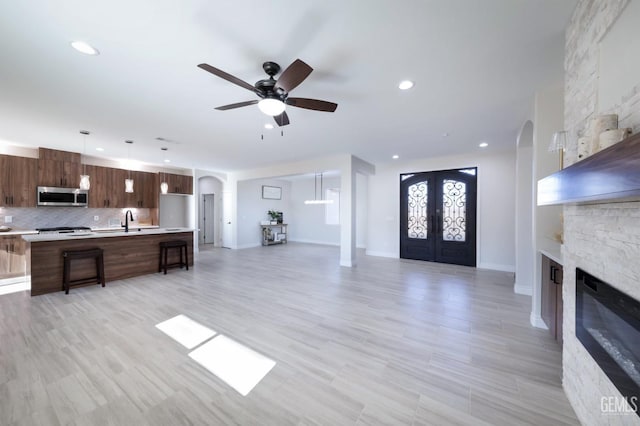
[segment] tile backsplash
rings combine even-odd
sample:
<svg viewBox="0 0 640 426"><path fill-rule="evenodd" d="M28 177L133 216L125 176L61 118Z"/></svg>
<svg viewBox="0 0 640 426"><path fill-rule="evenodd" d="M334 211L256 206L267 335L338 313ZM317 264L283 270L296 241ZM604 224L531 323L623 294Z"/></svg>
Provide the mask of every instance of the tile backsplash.
<svg viewBox="0 0 640 426"><path fill-rule="evenodd" d="M124 213L127 209L132 211L136 223L147 224L152 224L151 213L150 209L146 208L117 209L113 208L94 208L60 207L14 208L0 207L0 225L5 225L15 229L31 229L47 227L68 226L109 227L124 221ZM12 222L7 224L4 217L11 216ZM99 220L93 220L97 216Z"/></svg>

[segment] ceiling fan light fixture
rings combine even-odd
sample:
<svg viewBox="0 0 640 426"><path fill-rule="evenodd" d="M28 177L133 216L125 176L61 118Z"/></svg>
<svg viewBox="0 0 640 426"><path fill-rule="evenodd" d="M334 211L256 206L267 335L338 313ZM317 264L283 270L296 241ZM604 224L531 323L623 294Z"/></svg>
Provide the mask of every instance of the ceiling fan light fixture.
<svg viewBox="0 0 640 426"><path fill-rule="evenodd" d="M73 48L78 51L84 54L89 55L99 55L99 51L95 48L87 43L82 41L74 41L70 43Z"/></svg>
<svg viewBox="0 0 640 426"><path fill-rule="evenodd" d="M259 101L258 104L259 109L265 114L271 116L277 116L281 114L285 111L286 107L284 103L277 99L270 98L266 98Z"/></svg>

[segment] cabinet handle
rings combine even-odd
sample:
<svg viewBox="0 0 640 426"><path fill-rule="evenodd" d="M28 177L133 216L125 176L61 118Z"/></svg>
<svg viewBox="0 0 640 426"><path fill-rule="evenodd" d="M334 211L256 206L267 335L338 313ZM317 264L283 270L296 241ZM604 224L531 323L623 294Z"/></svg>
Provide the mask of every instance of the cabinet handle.
<svg viewBox="0 0 640 426"><path fill-rule="evenodd" d="M550 266L550 275L549 279L554 283L556 282L555 276L556 268L554 266Z"/></svg>

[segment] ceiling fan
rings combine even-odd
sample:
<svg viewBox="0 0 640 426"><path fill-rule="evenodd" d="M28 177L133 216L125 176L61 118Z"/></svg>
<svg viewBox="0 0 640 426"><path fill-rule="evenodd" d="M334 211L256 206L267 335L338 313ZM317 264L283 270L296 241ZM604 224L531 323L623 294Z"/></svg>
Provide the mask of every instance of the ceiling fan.
<svg viewBox="0 0 640 426"><path fill-rule="evenodd" d="M282 69L276 62L264 62L263 68L269 78L260 80L253 86L246 82L219 69L205 63L199 64L198 67L228 81L255 93L260 99L226 105L215 108L222 111L257 104L262 112L273 117L278 126L284 126L290 123L288 116L285 110L287 105L295 107L319 111L334 112L337 107L337 103L314 99L289 97L289 93L307 78L313 69L301 59L297 59L283 71L276 81L273 77Z"/></svg>

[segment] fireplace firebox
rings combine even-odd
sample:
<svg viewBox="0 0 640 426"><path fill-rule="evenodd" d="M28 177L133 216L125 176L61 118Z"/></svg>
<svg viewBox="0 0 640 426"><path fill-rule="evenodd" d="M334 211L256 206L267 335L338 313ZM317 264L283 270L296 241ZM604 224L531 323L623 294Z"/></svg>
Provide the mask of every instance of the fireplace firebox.
<svg viewBox="0 0 640 426"><path fill-rule="evenodd" d="M620 392L627 399L640 397L640 302L632 298L601 280L589 274L580 268L576 268L576 336Z"/></svg>

